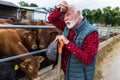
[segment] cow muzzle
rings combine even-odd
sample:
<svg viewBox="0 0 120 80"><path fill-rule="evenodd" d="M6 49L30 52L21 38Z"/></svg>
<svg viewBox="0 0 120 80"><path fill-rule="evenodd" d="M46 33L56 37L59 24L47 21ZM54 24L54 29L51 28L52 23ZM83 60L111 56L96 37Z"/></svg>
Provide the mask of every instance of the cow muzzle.
<svg viewBox="0 0 120 80"><path fill-rule="evenodd" d="M39 45L39 48L42 49L46 48L46 46L44 45Z"/></svg>
<svg viewBox="0 0 120 80"><path fill-rule="evenodd" d="M33 80L40 80L39 76L38 78L32 79Z"/></svg>
<svg viewBox="0 0 120 80"><path fill-rule="evenodd" d="M38 49L38 46L36 45L32 45L32 49L34 50Z"/></svg>

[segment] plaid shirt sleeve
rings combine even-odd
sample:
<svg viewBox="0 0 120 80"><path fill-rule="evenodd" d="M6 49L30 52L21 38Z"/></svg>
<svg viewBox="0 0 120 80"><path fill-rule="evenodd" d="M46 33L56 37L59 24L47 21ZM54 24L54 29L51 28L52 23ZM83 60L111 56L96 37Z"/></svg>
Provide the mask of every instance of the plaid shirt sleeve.
<svg viewBox="0 0 120 80"><path fill-rule="evenodd" d="M64 19L62 19L59 17L63 15L62 14L59 10L59 8L57 8L53 11L52 11L48 17L48 19L54 26L63 31L65 26L66 26Z"/></svg>
<svg viewBox="0 0 120 80"><path fill-rule="evenodd" d="M66 46L67 49L72 52L73 55L78 59L84 63L84 64L89 65L94 61L94 58L98 50L98 43L99 45L98 38L98 33L96 32L94 32L89 35L88 36L85 40L81 49L75 44L71 41L69 41L69 42Z"/></svg>

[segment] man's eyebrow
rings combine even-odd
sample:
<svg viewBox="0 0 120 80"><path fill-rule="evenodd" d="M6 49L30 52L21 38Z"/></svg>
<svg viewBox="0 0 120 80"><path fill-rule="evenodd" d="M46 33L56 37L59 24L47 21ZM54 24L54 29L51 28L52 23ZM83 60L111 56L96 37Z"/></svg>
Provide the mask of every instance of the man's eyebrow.
<svg viewBox="0 0 120 80"><path fill-rule="evenodd" d="M74 10L71 10L66 13L69 14L72 12L74 12Z"/></svg>

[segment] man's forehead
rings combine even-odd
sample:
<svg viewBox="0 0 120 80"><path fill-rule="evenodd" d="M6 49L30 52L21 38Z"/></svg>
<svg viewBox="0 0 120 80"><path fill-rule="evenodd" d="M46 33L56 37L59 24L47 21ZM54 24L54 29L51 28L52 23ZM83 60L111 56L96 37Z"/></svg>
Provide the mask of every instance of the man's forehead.
<svg viewBox="0 0 120 80"><path fill-rule="evenodd" d="M66 13L70 13L75 11L75 8L71 6L69 7L68 8L68 9Z"/></svg>

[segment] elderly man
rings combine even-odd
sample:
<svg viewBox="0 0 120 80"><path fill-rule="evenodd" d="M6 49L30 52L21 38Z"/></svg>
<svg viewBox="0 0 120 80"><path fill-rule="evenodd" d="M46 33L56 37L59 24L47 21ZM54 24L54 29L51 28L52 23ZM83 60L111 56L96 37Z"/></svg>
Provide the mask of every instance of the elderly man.
<svg viewBox="0 0 120 80"><path fill-rule="evenodd" d="M62 39L65 44L64 49L63 47L62 62L62 66L61 66L64 72L65 76L65 80L94 80L94 76L95 66L96 56L98 49L98 33L97 29L90 24L87 20L86 18L82 18L80 10L74 5L72 5L68 4L66 1L64 1L60 3L59 8L57 8L50 14L48 18L50 22L58 28L62 30L63 31L63 35L58 35L55 40L59 40L60 42ZM64 15L64 19L61 18L62 15Z"/></svg>

